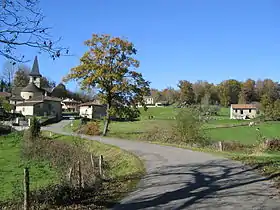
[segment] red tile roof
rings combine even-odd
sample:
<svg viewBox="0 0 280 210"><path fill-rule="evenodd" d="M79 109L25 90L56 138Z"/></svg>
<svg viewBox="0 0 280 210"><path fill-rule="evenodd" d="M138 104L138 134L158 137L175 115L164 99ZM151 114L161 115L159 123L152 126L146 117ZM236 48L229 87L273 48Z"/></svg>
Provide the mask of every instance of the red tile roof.
<svg viewBox="0 0 280 210"><path fill-rule="evenodd" d="M11 95L11 93L5 92L0 92L0 97L10 97Z"/></svg>
<svg viewBox="0 0 280 210"><path fill-rule="evenodd" d="M257 108L256 104L233 104L231 105L233 109L256 109Z"/></svg>

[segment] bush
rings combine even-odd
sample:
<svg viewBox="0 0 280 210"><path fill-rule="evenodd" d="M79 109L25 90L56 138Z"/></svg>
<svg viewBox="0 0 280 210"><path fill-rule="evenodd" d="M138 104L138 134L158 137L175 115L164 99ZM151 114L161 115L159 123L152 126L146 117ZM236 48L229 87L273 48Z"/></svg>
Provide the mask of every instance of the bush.
<svg viewBox="0 0 280 210"><path fill-rule="evenodd" d="M199 119L199 114L196 109L188 108L180 110L176 117L176 123L174 127L174 131L176 136L184 142L188 144L195 145L199 145L203 146L209 143L206 137L202 128L202 124L200 120Z"/></svg>
<svg viewBox="0 0 280 210"><path fill-rule="evenodd" d="M101 134L100 130L100 126L99 122L95 121L92 121L88 122L85 126L84 124L78 132L79 133L87 135L99 135Z"/></svg>
<svg viewBox="0 0 280 210"><path fill-rule="evenodd" d="M248 149L248 151L253 147L249 145L245 145L239 142L235 141L230 141L232 142L224 142L222 143L223 147L223 151L247 151Z"/></svg>
<svg viewBox="0 0 280 210"><path fill-rule="evenodd" d="M140 140L157 141L159 141L167 143L173 143L178 142L178 140L175 134L172 129L173 128L163 128L156 126L148 132L146 132L140 136Z"/></svg>
<svg viewBox="0 0 280 210"><path fill-rule="evenodd" d="M163 128L157 126L150 130L151 131L146 132L140 136L140 140L159 141L167 143L171 143L182 144L193 146L205 146L209 144L208 140L204 134L202 127L202 124L199 119L194 110L190 108L183 108L176 117L176 124L168 126Z"/></svg>
<svg viewBox="0 0 280 210"><path fill-rule="evenodd" d="M33 139L37 138L37 136L38 138L40 134L40 130L41 128L39 120L38 121L36 117L33 117L31 120L30 126L28 130L30 133L30 137Z"/></svg>
<svg viewBox="0 0 280 210"><path fill-rule="evenodd" d="M280 140L278 139L268 139L266 140L259 145L259 148L260 146L263 150L268 151L280 151Z"/></svg>

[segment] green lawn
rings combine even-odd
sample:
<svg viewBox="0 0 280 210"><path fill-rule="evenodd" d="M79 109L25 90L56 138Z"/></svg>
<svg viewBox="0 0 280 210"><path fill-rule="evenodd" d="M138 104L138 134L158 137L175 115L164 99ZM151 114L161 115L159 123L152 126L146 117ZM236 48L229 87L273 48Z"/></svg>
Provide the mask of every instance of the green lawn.
<svg viewBox="0 0 280 210"><path fill-rule="evenodd" d="M30 167L30 178L31 184L30 186L32 190L47 186L58 182L58 173L54 169L50 167L48 162L28 161L21 159L21 151L20 147L22 140L22 135L14 133L6 136L0 136L0 184L0 201L3 201L7 199L11 199L17 197L18 193L22 193L23 174L23 170L26 166Z"/></svg>
<svg viewBox="0 0 280 210"><path fill-rule="evenodd" d="M211 129L207 130L207 134L211 137L212 140L218 141L222 140L227 141L238 141L244 144L252 144L256 142L258 134L258 131L256 131L256 127L260 129L260 134L266 137L270 138L275 137L279 137L280 135L280 123L272 122L270 123L266 123L256 126L252 127L246 126L227 128L219 128Z"/></svg>
<svg viewBox="0 0 280 210"><path fill-rule="evenodd" d="M140 115L140 120L147 120L148 118L148 116L154 116L154 119L159 120L169 120L174 119L178 110L180 110L170 106L165 107L149 107L147 111L143 111L145 110L142 108L140 108L141 116Z"/></svg>

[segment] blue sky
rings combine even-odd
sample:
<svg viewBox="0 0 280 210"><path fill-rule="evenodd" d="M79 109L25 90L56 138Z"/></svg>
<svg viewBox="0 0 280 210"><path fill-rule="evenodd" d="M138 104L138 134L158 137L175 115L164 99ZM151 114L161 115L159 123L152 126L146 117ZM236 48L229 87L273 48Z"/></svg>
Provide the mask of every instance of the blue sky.
<svg viewBox="0 0 280 210"><path fill-rule="evenodd" d="M60 43L69 47L73 57L66 57L53 61L45 55L38 55L41 73L57 82L73 67L79 64L79 57L87 50L83 45L83 41L90 38L92 33L104 33L116 36L122 36L133 42L138 50L137 58L142 62L139 70L147 80L151 81L152 87L161 89L170 86L176 87L178 80L187 80L191 81L206 80L215 83L231 78L242 80L249 78L271 78L279 82L280 52L280 1L274 0L145 0L138 1L126 0L73 0L69 1L63 0L41 0L41 8L46 16L45 24L53 27L52 34L57 37L62 36L64 40ZM31 59L36 55L35 51L29 50L26 55ZM72 83L67 86L74 91L77 85Z"/></svg>

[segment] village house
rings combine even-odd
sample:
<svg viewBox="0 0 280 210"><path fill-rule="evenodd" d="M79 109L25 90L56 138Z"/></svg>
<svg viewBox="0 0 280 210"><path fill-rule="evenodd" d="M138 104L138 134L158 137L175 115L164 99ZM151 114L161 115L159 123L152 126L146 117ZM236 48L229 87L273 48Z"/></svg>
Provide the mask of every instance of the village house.
<svg viewBox="0 0 280 210"><path fill-rule="evenodd" d="M87 102L79 105L79 115L84 118L93 119L100 119L106 116L106 106L102 104L97 100L89 102Z"/></svg>
<svg viewBox="0 0 280 210"><path fill-rule="evenodd" d="M230 119L251 119L256 117L258 113L258 109L256 105L254 104L232 104L230 108Z"/></svg>
<svg viewBox="0 0 280 210"><path fill-rule="evenodd" d="M145 96L143 97L145 105L148 107L161 107L166 105L166 102L155 102L153 97L151 96ZM139 107L143 107L142 106L139 102L137 106Z"/></svg>
<svg viewBox="0 0 280 210"><path fill-rule="evenodd" d="M61 105L62 103L62 111L65 112L78 112L79 110L79 104L80 104L82 103L73 99L67 98L63 100L62 99Z"/></svg>
<svg viewBox="0 0 280 210"><path fill-rule="evenodd" d="M30 79L29 84L25 87L17 87L12 90L12 95L10 99L10 103L15 106L14 112L21 113L25 116L55 116L61 119L62 115L61 99L49 96L52 90L41 88L41 80L42 76L39 71L37 55L34 60L33 66L31 71L29 74Z"/></svg>

